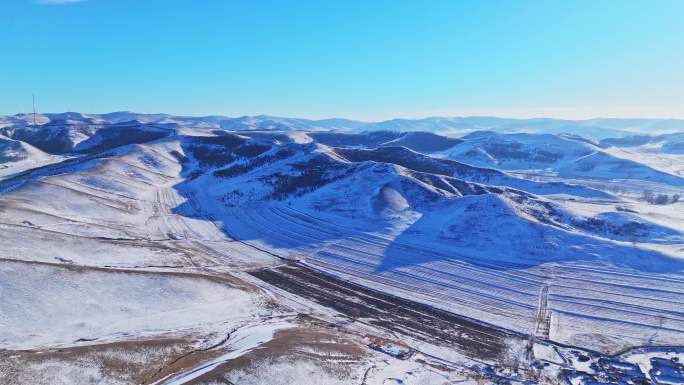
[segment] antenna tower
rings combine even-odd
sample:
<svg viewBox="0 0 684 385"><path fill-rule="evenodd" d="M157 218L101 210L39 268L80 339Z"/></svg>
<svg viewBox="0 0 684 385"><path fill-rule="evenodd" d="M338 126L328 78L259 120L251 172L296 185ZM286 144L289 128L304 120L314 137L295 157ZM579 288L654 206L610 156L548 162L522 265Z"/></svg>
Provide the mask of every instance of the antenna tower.
<svg viewBox="0 0 684 385"><path fill-rule="evenodd" d="M36 126L36 117L35 100L35 94L32 94L33 113L33 125Z"/></svg>

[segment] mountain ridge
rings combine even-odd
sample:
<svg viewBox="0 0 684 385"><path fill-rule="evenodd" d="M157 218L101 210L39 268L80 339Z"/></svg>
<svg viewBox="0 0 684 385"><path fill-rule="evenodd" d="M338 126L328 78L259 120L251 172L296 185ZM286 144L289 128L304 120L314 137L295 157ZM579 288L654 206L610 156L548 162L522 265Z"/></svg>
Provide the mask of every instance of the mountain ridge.
<svg viewBox="0 0 684 385"><path fill-rule="evenodd" d="M70 120L89 124L118 123L123 121L138 120L145 123L175 123L188 126L201 126L232 130L290 130L315 131L336 130L350 132L379 131L423 131L453 135L462 135L472 131L491 130L503 133L525 132L534 133L571 133L597 140L613 137L620 137L638 134L664 134L684 131L684 119L641 119L600 118L577 120L546 118L534 118L524 119L480 116L456 117L430 117L411 119L393 119L373 122L341 118L314 119L281 117L262 115L231 117L217 115L199 116L186 116L161 113L149 114L123 111L100 114L62 113L49 113L36 115L37 124L43 124L55 120ZM33 115L28 113L0 116L0 126L26 126L32 124Z"/></svg>

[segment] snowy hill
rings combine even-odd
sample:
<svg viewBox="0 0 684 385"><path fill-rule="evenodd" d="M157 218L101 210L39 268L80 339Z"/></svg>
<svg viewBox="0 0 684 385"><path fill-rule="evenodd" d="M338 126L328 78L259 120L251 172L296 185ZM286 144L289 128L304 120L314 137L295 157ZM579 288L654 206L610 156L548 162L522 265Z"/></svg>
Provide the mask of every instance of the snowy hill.
<svg viewBox="0 0 684 385"><path fill-rule="evenodd" d="M597 152L598 148L590 142L582 141L572 137L547 134L543 135L527 134L498 134L491 132L477 132L463 137L464 142L460 145L445 152L446 157L463 160L473 164L493 166L504 169L542 169L572 162L577 159Z"/></svg>
<svg viewBox="0 0 684 385"><path fill-rule="evenodd" d="M458 310L475 318L524 330L524 313L513 304L528 301L513 292L516 284L495 280L496 290L486 280L473 283L479 289L472 293L470 284L454 284L469 278L463 270L464 263L479 272L503 269L514 275L535 271L551 264L561 269L584 266L608 282L614 281L609 275L619 271L630 271L648 275L680 274L683 236L672 221L652 220L640 213L644 208L613 200L596 200L602 193L585 200L582 196L591 196L591 189L559 185L553 189L571 199L542 197L546 184L518 179L495 170L474 167L447 160L438 160L396 146L372 150L332 148L318 144L279 144L234 137L221 157L211 156L212 164L205 160L206 148L193 137L183 145L187 159L184 167L190 179L177 187L182 191L193 191L189 204L178 207L178 212L190 211L194 207L213 207L208 211L225 232L259 248L292 258L302 258L317 268L379 288L388 288L413 296L417 291L440 293L422 297L428 302L448 307L465 298L481 305L480 296L488 296L490 307L483 309L460 305ZM572 316L559 323L571 322L605 329L592 321L599 318L627 317L621 305L615 305L608 313L578 299L589 294L585 293L568 302L555 303L559 312ZM569 343L581 337L579 328L556 338ZM636 336L636 329L622 325L619 334ZM573 293L584 286L577 281L565 281ZM572 295L559 288L558 297ZM603 285L596 280L591 285Z"/></svg>
<svg viewBox="0 0 684 385"><path fill-rule="evenodd" d="M147 124L137 121L130 121L113 124L94 124L71 120L55 120L43 125L18 127L7 127L0 129L0 133L7 137L25 142L48 153L55 154L63 154L73 152L95 152L117 147L126 144L139 143L161 138L172 133L175 128L173 125Z"/></svg>
<svg viewBox="0 0 684 385"><path fill-rule="evenodd" d="M445 134L462 134L475 131L494 131L500 133L540 133L557 134L568 133L598 140L605 138L632 135L636 133L666 133L678 131L684 131L684 121L672 119L602 119L580 120L566 120L542 118L530 119L518 119L487 117L460 117L454 118L432 117L421 119L397 119L374 123L370 123L361 129L366 130L427 131Z"/></svg>
<svg viewBox="0 0 684 385"><path fill-rule="evenodd" d="M684 155L684 133L677 133L675 134L667 134L654 136L644 135L631 136L620 138L610 138L602 140L600 144L605 147L615 147L622 148L641 147L645 150L655 151L659 151L667 154Z"/></svg>
<svg viewBox="0 0 684 385"><path fill-rule="evenodd" d="M452 138L431 133L418 131L410 132L386 131L370 131L356 134L333 132L317 132L307 133L312 140L322 144L341 147L356 147L361 148L390 147L402 146L418 152L431 153L445 150L461 142L460 139Z"/></svg>
<svg viewBox="0 0 684 385"><path fill-rule="evenodd" d="M579 233L616 239L626 240L634 229L643 229L642 239L659 227L642 221L630 213L623 213L615 217L615 222L608 216L597 217L578 215L570 210L522 190L533 191L538 194L560 193L597 199L611 197L607 194L594 190L560 183L553 186L516 178L495 170L474 167L447 160L439 160L399 147L387 147L374 150L337 149L315 144L279 144L250 140L239 136L208 138L188 138L185 143L187 162L194 162L202 167L187 169L192 177L187 184L198 190L211 202L222 202L227 208L258 205L262 202L287 202L288 207L331 214L343 212L346 219L338 218L335 223L347 222L350 216L356 220L377 220L389 212L392 219L382 226L408 226L398 219L407 214L410 221L420 218L423 224L429 211L437 218L449 218L446 214L468 200L467 206L475 205L471 212L495 217L512 216L523 222L531 222L569 232L575 236ZM493 212L484 205L478 210L477 198L461 201L464 196L493 196L485 200ZM486 221L494 227L483 230L483 234L499 234L499 220ZM448 221L431 229L442 231L457 225ZM227 151L219 154L211 151L219 142ZM530 252L526 248L516 259L520 264ZM521 237L537 245L536 237ZM619 249L615 244L605 246L606 250ZM526 227L518 224L506 228L519 229ZM576 247L572 253L577 258L581 253ZM652 259L648 268L653 268L656 263ZM416 239L428 237L429 231ZM483 244L473 250L482 251ZM499 210L510 211L504 215Z"/></svg>
<svg viewBox="0 0 684 385"><path fill-rule="evenodd" d="M0 135L0 179L7 175L19 172L53 162L60 160L60 157L52 156L34 147L27 143L18 140L14 140Z"/></svg>
<svg viewBox="0 0 684 385"><path fill-rule="evenodd" d="M678 176L658 170L633 160L617 157L606 151L597 144L577 136L565 135L503 134L488 132L477 132L463 137L463 143L447 150L442 154L446 157L475 165L500 169L542 173L548 173L565 178L614 179L630 179L650 181L678 186L684 185L684 180Z"/></svg>
<svg viewBox="0 0 684 385"><path fill-rule="evenodd" d="M1 136L0 137L0 164L2 163L15 162L25 160L31 156L31 149L24 143Z"/></svg>
<svg viewBox="0 0 684 385"><path fill-rule="evenodd" d="M650 346L642 361L665 354L657 346L684 345L684 209L681 156L661 150L678 137L599 143L574 135L473 132L461 138L445 137L420 126L421 131L366 131L361 125L340 132L345 120L311 121L265 117L195 118L124 113L81 115L73 113L40 117L41 125L17 123L0 128L0 316L0 382L31 383L28 379L68 378L70 383L219 383L301 370L339 379L331 383L397 384L400 377L418 383L468 382L481 377L518 380L542 359L544 375L557 375L568 369L615 374L612 355L643 345ZM513 372L511 359L526 369Z"/></svg>

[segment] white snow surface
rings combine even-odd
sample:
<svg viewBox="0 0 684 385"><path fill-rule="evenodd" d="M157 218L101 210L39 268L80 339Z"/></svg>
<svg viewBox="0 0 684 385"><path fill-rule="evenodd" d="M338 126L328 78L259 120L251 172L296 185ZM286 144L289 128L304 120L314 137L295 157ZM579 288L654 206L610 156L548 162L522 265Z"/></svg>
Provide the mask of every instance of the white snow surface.
<svg viewBox="0 0 684 385"><path fill-rule="evenodd" d="M674 206L662 207L680 219L650 222L650 216L627 213L601 216L603 212L616 212L616 204L644 208L637 203L561 197L542 199L518 196L516 192L497 194L453 195L417 179L403 167L380 164L362 164L346 177L344 165L340 171L329 170L330 181L311 192L292 195L282 200L268 200L274 188L262 179L263 175L299 175L288 164L305 163L322 154L336 157L320 145L310 154L298 152L285 162L276 162L230 178L219 178L206 174L188 183L197 204L207 209L227 234L287 257L302 258L311 266L375 288L431 303L454 312L522 332L530 329L539 288L543 283L550 286L549 303L553 313L551 336L556 341L612 349L643 342L664 317L668 326L658 337L660 342L684 341L684 321L676 310L684 301L682 230L675 225L682 217L671 212ZM635 244L612 228L632 222L642 224L648 233ZM606 222L608 231L584 221L587 217ZM598 334L609 335L608 342L594 338ZM429 197L440 195L434 202Z"/></svg>
<svg viewBox="0 0 684 385"><path fill-rule="evenodd" d="M247 353L272 339L275 332L279 330L294 326L287 320L278 320L274 322L267 321L254 325L250 325L242 327L235 332L231 334L228 344L229 352L221 355L197 367L166 380L157 383L164 385L182 385L202 375L211 371L221 364L241 356ZM264 373L263 377L260 373L260 381L268 378L268 373ZM286 378L281 376L281 379ZM244 381L239 382L244 384Z"/></svg>
<svg viewBox="0 0 684 385"><path fill-rule="evenodd" d="M31 263L1 261L0 266L0 324L0 349L24 349L48 346L76 344L80 341L104 341L142 335L161 335L173 331L184 330L188 334L192 331L211 330L216 324L237 323L257 315L263 311L263 299L252 293L203 278L164 274L105 271L53 266Z"/></svg>
<svg viewBox="0 0 684 385"><path fill-rule="evenodd" d="M261 308L260 299L242 290L202 279L84 269L78 267L244 271L277 263L271 254L295 258L320 271L522 333L531 330L540 287L549 286L550 338L555 341L610 351L645 343L684 343L684 251L682 202L659 206L637 200L641 192L636 184L624 184L625 195L615 194L595 183L601 194L589 196L570 189L539 196L530 182L510 175L490 183L418 171L392 163L371 161L349 162L332 148L311 142L307 133L288 133L288 140L238 137L259 154L237 157L223 144L202 143L198 138L215 138L212 131L225 123L216 121L216 127L203 125L201 135L187 137L188 126L167 137L143 144L130 144L72 165L50 167L0 181L0 280L2 311L0 342L10 349L69 344L81 338L109 338L192 329L255 316ZM556 180L578 183L612 177L614 161L632 171L631 177L674 195L683 189L677 183L677 167L640 159L572 138L553 136L564 142L552 149L568 150L554 165ZM532 149L557 139L524 135ZM577 158L570 150L565 141L591 151ZM253 131L268 118L240 120ZM538 163L511 167L524 171L537 168ZM263 125L298 124L271 119ZM591 158L594 169L576 167ZM211 155L204 160L196 145ZM69 265L55 268L45 262ZM218 169L231 176L214 175Z"/></svg>

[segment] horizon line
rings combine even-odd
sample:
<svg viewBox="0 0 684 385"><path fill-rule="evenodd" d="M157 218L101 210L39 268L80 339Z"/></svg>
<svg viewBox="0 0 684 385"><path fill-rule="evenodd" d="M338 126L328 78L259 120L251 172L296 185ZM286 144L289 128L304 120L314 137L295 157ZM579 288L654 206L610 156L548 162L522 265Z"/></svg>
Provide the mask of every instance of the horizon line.
<svg viewBox="0 0 684 385"><path fill-rule="evenodd" d="M125 113L143 115L167 115L171 117L192 118L200 118L215 117L231 119L236 119L250 117L259 117L285 119L298 119L314 121L337 120L343 120L354 121L364 123L379 123L397 120L414 121L432 119L458 119L481 118L489 118L515 120L545 120L568 121L576 122L598 120L667 120L684 121L684 116L680 117L655 117L633 116L596 116L588 118L564 118L548 116L513 117L504 115L469 114L459 115L428 115L412 117L395 117L375 120L373 119L363 119L335 116L320 118L316 118L291 115L277 115L260 113L252 114L234 115L236 116L217 114L177 114L165 112L141 112L126 110L117 110L106 112L83 112L75 111L53 112L40 112L35 114L40 116L55 115L74 113L86 116L91 115L104 115L118 113ZM23 115L33 115L33 112L17 112L19 113L0 115L8 117Z"/></svg>

